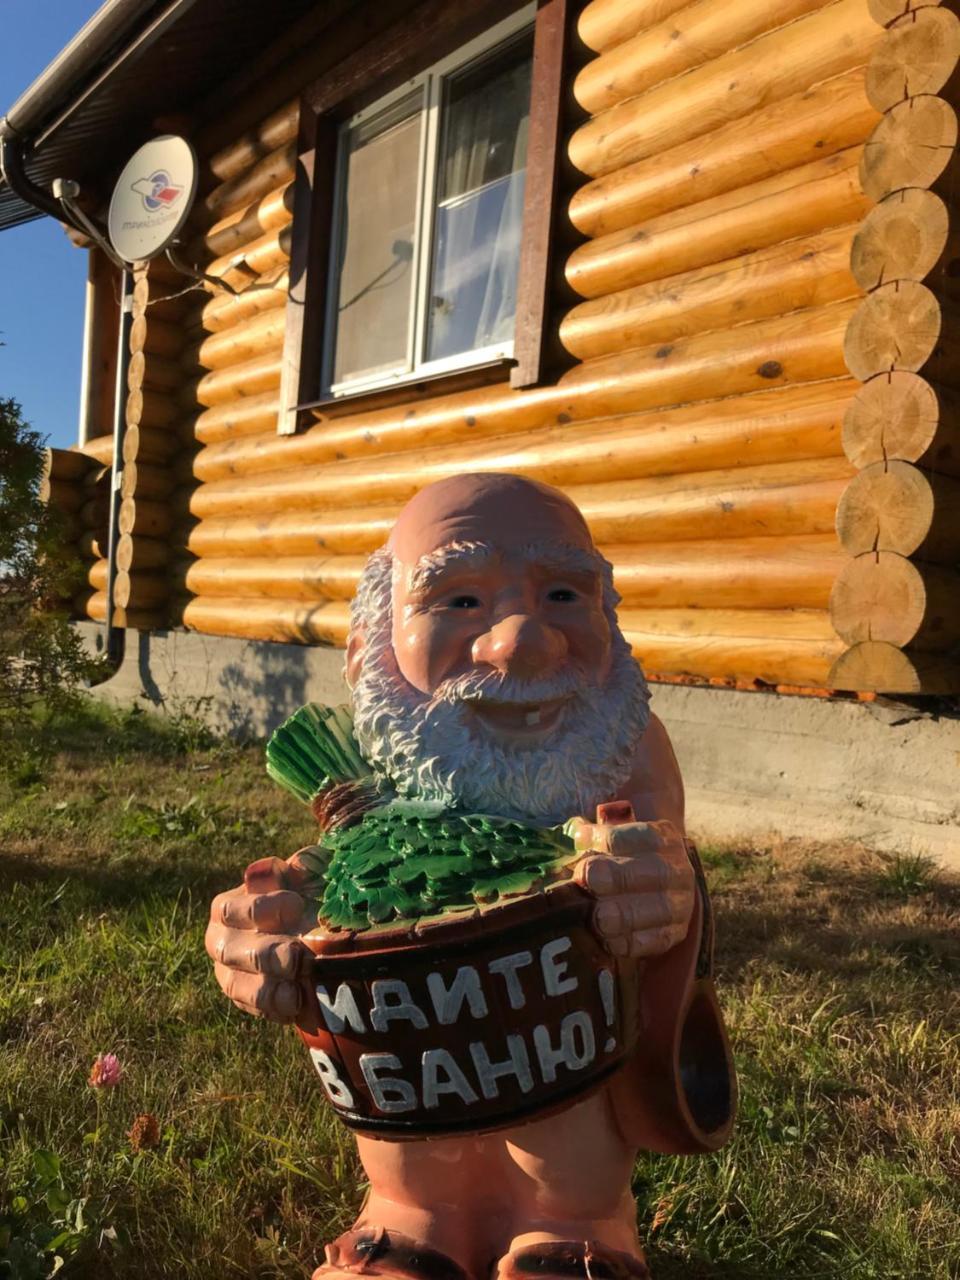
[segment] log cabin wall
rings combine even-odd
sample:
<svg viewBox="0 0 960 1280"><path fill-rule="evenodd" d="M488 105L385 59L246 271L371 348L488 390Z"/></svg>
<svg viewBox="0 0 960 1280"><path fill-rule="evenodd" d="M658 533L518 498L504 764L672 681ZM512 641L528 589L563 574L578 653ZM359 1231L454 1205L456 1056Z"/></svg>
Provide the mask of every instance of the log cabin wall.
<svg viewBox="0 0 960 1280"><path fill-rule="evenodd" d="M569 134L567 153L582 178L563 198L582 241L565 262L565 279L582 300L555 316L557 334L575 364L551 384L520 392L502 384L360 412L341 405L293 437L277 435L297 127L295 102L205 159L213 182L201 200L193 259L240 291L187 302L175 322L182 344L156 327L156 418L142 378L140 411L127 429L135 480L123 492L136 507L128 538L131 599L153 608L167 583L167 618L203 633L343 645L351 596L366 555L382 543L401 505L425 483L462 471L510 470L561 486L579 504L615 570L623 627L648 672L657 675L812 687L879 688L864 662L844 674L863 638L844 628L841 584L873 546L850 545L843 516L871 467L891 470L876 423L889 415L888 343L870 369L850 358L852 334L866 331L865 348L912 325L923 341L931 323L883 269L871 277L864 237L883 202L909 185L924 189L912 199L947 201L909 168L927 138L915 142L916 120L872 87L904 39L889 0L592 0L579 15L578 34L592 54L571 88L588 119ZM943 460L947 393L918 378L902 396L903 435L914 442L902 507L931 506L919 491L950 495L929 467ZM915 565L928 600L946 601L952 581ZM937 134L944 165L952 152L952 135ZM854 422L874 445L853 446ZM139 486L148 473L158 492L148 499ZM929 429L921 449L915 421ZM890 549L906 563L914 549Z"/></svg>
<svg viewBox="0 0 960 1280"><path fill-rule="evenodd" d="M960 412L956 394L960 370L956 318L957 276L960 271L956 205L957 92L960 22L950 6L915 7L906 0L871 0L871 14L886 30L866 69L865 89L869 102L884 115L869 139L861 165L861 185L873 204L853 242L850 268L867 295L849 323L844 345L848 369L864 383L845 414L842 445L858 473L842 496L837 513L837 533L848 557L831 592L832 624L847 647L830 672L830 682L840 687L911 693L956 692L960 687Z"/></svg>

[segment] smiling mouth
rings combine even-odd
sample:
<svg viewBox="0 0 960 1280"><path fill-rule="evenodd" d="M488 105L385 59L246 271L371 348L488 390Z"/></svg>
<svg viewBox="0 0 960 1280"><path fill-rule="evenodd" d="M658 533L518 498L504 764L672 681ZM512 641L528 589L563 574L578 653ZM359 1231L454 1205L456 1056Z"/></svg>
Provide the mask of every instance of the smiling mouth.
<svg viewBox="0 0 960 1280"><path fill-rule="evenodd" d="M487 698L469 699L467 703L483 726L497 735L513 737L536 738L552 732L562 717L568 696L536 702L502 702Z"/></svg>

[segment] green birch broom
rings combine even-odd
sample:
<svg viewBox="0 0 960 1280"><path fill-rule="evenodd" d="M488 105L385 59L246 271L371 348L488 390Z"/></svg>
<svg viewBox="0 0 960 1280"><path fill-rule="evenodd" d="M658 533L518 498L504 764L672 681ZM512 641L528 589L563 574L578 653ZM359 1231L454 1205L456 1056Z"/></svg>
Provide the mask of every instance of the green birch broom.
<svg viewBox="0 0 960 1280"><path fill-rule="evenodd" d="M460 910L526 894L569 874L569 867L577 859L572 840L561 828L538 828L490 815L464 814L431 803L399 800L380 785L358 751L349 708L307 704L275 731L266 747L268 775L310 807L321 827L321 846L330 857L315 887L322 921L335 928L358 930Z"/></svg>

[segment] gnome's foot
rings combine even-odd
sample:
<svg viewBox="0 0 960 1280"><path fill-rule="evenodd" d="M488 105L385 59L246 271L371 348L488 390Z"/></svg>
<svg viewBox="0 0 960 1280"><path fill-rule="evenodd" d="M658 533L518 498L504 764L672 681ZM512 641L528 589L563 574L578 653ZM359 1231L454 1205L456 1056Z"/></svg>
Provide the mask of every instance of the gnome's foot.
<svg viewBox="0 0 960 1280"><path fill-rule="evenodd" d="M501 1259L496 1274L496 1280L650 1280L650 1273L642 1258L611 1249L597 1242L585 1241L546 1241L522 1246Z"/></svg>
<svg viewBox="0 0 960 1280"><path fill-rule="evenodd" d="M419 1244L403 1234L380 1227L366 1226L351 1229L325 1248L326 1262L314 1272L313 1280L336 1280L337 1276L347 1280L358 1275L385 1278L391 1280L470 1280L461 1266L440 1252Z"/></svg>

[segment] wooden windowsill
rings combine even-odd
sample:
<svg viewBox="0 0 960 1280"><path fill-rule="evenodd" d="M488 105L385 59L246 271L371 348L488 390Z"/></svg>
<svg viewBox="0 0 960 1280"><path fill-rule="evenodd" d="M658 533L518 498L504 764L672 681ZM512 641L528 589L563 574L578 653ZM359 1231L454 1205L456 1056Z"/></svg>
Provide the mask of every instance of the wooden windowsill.
<svg viewBox="0 0 960 1280"><path fill-rule="evenodd" d="M420 379L405 381L394 386L360 390L355 393L328 397L297 405L296 410L299 424L407 403L416 402L426 397L451 394L498 382L508 382L515 363L512 359L502 359L462 369L431 374Z"/></svg>

